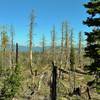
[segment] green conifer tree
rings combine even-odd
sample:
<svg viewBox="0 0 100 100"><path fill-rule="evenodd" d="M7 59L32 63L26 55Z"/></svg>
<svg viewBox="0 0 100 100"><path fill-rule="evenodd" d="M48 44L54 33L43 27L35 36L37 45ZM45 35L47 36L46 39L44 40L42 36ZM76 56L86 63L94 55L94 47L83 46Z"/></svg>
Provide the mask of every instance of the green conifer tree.
<svg viewBox="0 0 100 100"><path fill-rule="evenodd" d="M84 4L85 8L87 8L87 13L89 14L89 18L88 16L85 22L84 20L83 23L87 25L88 27L92 27L92 31L90 32L85 32L85 33L87 37L87 47L85 49L86 54L85 56L90 58L91 60L92 58L92 61L89 66L88 64L86 67L89 71L90 73L96 75L96 82L98 89L97 89L99 92L100 94L100 79L99 81L100 77L100 0L92 0L90 1L86 4Z"/></svg>

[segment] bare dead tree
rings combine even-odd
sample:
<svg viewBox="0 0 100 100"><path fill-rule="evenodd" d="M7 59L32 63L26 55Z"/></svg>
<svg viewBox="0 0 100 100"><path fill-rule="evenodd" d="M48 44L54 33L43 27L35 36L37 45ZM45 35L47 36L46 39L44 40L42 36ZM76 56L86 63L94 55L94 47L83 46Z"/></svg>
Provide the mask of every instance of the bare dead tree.
<svg viewBox="0 0 100 100"><path fill-rule="evenodd" d="M62 61L63 53L64 49L63 51L64 47L64 21L62 24L62 30L61 34L62 32L61 43L61 64L62 66Z"/></svg>
<svg viewBox="0 0 100 100"><path fill-rule="evenodd" d="M42 53L41 60L41 64L45 64L46 61L44 60L45 58L45 53L46 55L45 48L46 42L44 34L42 36L42 40L41 44L42 48L42 52L41 55Z"/></svg>
<svg viewBox="0 0 100 100"><path fill-rule="evenodd" d="M33 9L30 16L30 23L29 36L29 61L30 71L33 76L32 65L32 48L33 42L32 44L33 36L33 27L35 18L34 13Z"/></svg>
<svg viewBox="0 0 100 100"><path fill-rule="evenodd" d="M79 62L78 60L79 64L79 67L82 68L82 64L83 66L82 61L82 32L79 32L79 45L78 54Z"/></svg>
<svg viewBox="0 0 100 100"><path fill-rule="evenodd" d="M66 28L65 33L65 51L66 58L65 61L66 59L65 64L66 67L70 66L70 43L69 34L68 25L66 21L65 23L65 28L66 26L65 30Z"/></svg>
<svg viewBox="0 0 100 100"><path fill-rule="evenodd" d="M14 62L13 58L14 60L14 54L13 56L14 50L14 34L15 34L13 26L12 25L10 30L11 34L11 67L13 67Z"/></svg>
<svg viewBox="0 0 100 100"><path fill-rule="evenodd" d="M2 41L1 42L3 43L1 43L3 51L3 66L6 66L6 53L7 45L9 41L9 39L7 33L7 26L3 26L3 30L1 34L2 34ZM6 68L5 67L5 69L6 69Z"/></svg>
<svg viewBox="0 0 100 100"><path fill-rule="evenodd" d="M60 58L60 69L62 67L63 59L64 47L64 23L63 21L62 25L61 38L61 45ZM61 71L59 69L59 79L61 75Z"/></svg>
<svg viewBox="0 0 100 100"><path fill-rule="evenodd" d="M45 49L45 37L43 33L42 40L42 52L44 55Z"/></svg>
<svg viewBox="0 0 100 100"><path fill-rule="evenodd" d="M0 34L1 35L1 45L0 46L1 46L1 57L2 59L1 59L2 61L1 61L1 67L3 66L3 51L2 51L2 39L3 39L3 35L2 32ZM2 69L2 68L1 68Z"/></svg>
<svg viewBox="0 0 100 100"><path fill-rule="evenodd" d="M64 42L64 36L66 33L66 22L63 22L62 25L61 38L61 46L60 59L60 69L62 67L64 60L64 47L65 49ZM63 79L63 75L59 69L59 79L61 75Z"/></svg>
<svg viewBox="0 0 100 100"><path fill-rule="evenodd" d="M71 92L73 88L74 90L75 88L75 68L76 70L75 65L75 53L73 41L73 28L71 31L71 38L70 36L71 40L71 46L70 51L71 49L70 54L70 70L69 74L70 86ZM72 82L72 80L73 80L73 81Z"/></svg>
<svg viewBox="0 0 100 100"><path fill-rule="evenodd" d="M52 58L52 60L55 64L55 47L56 45L55 36L56 38L55 34L56 36L55 27L54 25L53 28L51 32L51 39L52 39L51 43L52 41L51 46Z"/></svg>

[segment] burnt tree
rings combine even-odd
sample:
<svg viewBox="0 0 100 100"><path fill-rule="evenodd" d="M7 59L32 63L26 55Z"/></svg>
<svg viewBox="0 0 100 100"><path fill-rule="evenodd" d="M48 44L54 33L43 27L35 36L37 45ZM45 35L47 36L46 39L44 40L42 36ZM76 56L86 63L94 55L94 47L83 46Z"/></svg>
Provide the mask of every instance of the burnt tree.
<svg viewBox="0 0 100 100"><path fill-rule="evenodd" d="M56 83L57 75L57 68L54 64L54 62L52 62L52 74L51 87L50 86L51 92L50 90L51 94L51 100L56 100L57 96L56 88L57 82Z"/></svg>

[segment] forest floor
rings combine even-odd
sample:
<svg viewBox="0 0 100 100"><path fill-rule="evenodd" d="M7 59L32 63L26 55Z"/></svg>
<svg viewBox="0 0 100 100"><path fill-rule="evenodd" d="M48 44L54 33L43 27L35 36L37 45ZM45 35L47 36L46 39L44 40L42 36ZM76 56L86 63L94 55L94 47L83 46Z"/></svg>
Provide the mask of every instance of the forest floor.
<svg viewBox="0 0 100 100"><path fill-rule="evenodd" d="M49 66L45 66L47 67L42 67L36 68L34 67L33 71L37 70L37 75L35 76L31 76L30 71L26 68L23 69L23 80L21 88L19 94L16 95L16 98L19 100L50 100L50 87L51 71L51 67ZM71 77L69 80L69 74L63 74L63 77L59 78L57 78L57 100L89 100L88 97L88 95L86 91L86 87L87 87L86 85L89 80L93 80L94 78L94 76L89 75L85 74L81 74L76 72L75 75L75 88L80 87L81 87L82 95L80 96L76 95L70 96L68 95L69 91L73 89L74 87L73 88L74 83L73 72L71 73ZM100 95L96 93L96 90L91 88L90 93L92 99L90 100L100 100Z"/></svg>

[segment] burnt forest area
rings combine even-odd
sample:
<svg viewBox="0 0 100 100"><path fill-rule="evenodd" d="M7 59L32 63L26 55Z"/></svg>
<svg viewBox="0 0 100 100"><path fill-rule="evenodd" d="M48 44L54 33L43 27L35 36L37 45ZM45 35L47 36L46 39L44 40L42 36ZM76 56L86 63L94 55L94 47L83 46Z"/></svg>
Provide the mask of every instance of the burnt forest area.
<svg viewBox="0 0 100 100"><path fill-rule="evenodd" d="M36 12L35 10L31 10L31 13L29 13L28 25L27 42L24 46L20 45L19 41L15 42L15 35L16 33L14 25L0 25L0 100L100 100L100 0L89 0L82 5L86 11L85 12L86 16L85 19L81 20L82 25L86 27L88 27L88 31L86 30L81 31L81 30L77 33L75 33L74 29L69 24L66 20L61 22L60 29L60 39L57 39L58 34L56 28L56 24L51 26L50 37L49 37L49 35L42 34L40 41L40 47L34 45L38 43L35 43L34 39L36 38L36 34L34 32L35 28L36 23L40 23L35 21L37 16L39 16L35 14ZM78 38L76 38L75 34L77 34ZM48 41L50 41L50 44L48 45ZM21 37L24 39L24 36ZM66 10L65 13L67 13Z"/></svg>

